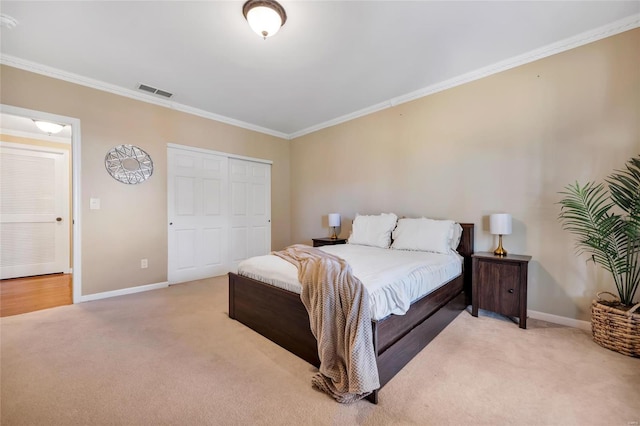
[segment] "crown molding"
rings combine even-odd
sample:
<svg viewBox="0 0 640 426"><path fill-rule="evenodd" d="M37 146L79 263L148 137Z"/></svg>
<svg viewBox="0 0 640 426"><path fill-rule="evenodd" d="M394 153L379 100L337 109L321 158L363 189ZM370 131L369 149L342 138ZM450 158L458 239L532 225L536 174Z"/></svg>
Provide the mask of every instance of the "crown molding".
<svg viewBox="0 0 640 426"><path fill-rule="evenodd" d="M635 14L606 25L531 51L426 87L379 103L289 134L262 127L174 102L157 98L129 89L29 61L9 55L0 55L0 64L6 65L107 92L172 109L219 122L280 138L290 140L361 117L433 94L541 59L633 29L640 27L640 14Z"/></svg>
<svg viewBox="0 0 640 426"><path fill-rule="evenodd" d="M577 35L531 51L461 75L391 99L337 118L318 124L288 135L289 139L293 139L373 113L424 97L461 85L544 58L594 42L626 31L640 27L640 14L635 14L609 24Z"/></svg>
<svg viewBox="0 0 640 426"><path fill-rule="evenodd" d="M2 54L0 57L0 64L10 66L50 77L118 95L190 114L234 126L284 139L289 139L288 134L248 123L175 102L165 100L130 89L125 88L98 80L90 78L19 58L11 55Z"/></svg>

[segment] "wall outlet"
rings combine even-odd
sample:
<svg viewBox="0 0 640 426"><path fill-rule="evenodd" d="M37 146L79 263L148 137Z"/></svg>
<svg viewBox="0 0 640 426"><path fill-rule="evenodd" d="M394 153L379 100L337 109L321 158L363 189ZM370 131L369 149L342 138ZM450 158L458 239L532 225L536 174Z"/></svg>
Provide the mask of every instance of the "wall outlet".
<svg viewBox="0 0 640 426"><path fill-rule="evenodd" d="M148 268L148 260L146 259L141 259L140 263L140 267L143 269Z"/></svg>

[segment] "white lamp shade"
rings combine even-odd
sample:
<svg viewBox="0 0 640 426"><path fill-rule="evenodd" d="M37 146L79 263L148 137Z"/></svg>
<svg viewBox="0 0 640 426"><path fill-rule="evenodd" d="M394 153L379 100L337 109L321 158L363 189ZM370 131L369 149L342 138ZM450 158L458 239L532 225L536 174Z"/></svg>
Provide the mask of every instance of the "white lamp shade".
<svg viewBox="0 0 640 426"><path fill-rule="evenodd" d="M490 233L497 235L508 235L512 233L512 219L511 214L501 213L499 214L494 214L490 215Z"/></svg>
<svg viewBox="0 0 640 426"><path fill-rule="evenodd" d="M328 222L330 227L339 227L341 222L340 214L336 213L332 213L328 214Z"/></svg>
<svg viewBox="0 0 640 426"><path fill-rule="evenodd" d="M253 31L265 38L275 35L279 30L282 25L282 20L279 14L273 8L262 6L255 6L247 12L246 18Z"/></svg>

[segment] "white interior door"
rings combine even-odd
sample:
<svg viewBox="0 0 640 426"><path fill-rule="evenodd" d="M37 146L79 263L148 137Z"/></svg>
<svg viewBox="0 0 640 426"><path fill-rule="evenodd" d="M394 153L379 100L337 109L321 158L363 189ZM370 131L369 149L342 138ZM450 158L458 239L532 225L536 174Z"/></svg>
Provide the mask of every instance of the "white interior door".
<svg viewBox="0 0 640 426"><path fill-rule="evenodd" d="M26 145L0 142L0 278L2 279L62 272L69 272L70 238L69 191L69 157L66 151Z"/></svg>
<svg viewBox="0 0 640 426"><path fill-rule="evenodd" d="M228 157L168 147L168 217L169 221L168 234L168 282L173 283L189 281L228 273L228 176Z"/></svg>
<svg viewBox="0 0 640 426"><path fill-rule="evenodd" d="M271 251L271 213L270 178L271 166L268 164L232 158L229 160L231 240L231 270L236 271L238 262L249 257L267 254Z"/></svg>

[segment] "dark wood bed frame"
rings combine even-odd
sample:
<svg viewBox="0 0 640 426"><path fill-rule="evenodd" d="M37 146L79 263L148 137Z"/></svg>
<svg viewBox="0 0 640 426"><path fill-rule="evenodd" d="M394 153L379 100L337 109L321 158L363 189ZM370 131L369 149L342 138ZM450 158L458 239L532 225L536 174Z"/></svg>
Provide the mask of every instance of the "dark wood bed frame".
<svg viewBox="0 0 640 426"><path fill-rule="evenodd" d="M464 309L471 303L471 257L474 245L474 224L462 224L463 230L458 252L464 257L463 274L426 296L414 302L405 315L391 315L381 320L372 321L373 337L381 388L390 380ZM317 342L311 331L308 314L300 299L300 295L253 279L229 272L229 317L237 320L318 368L320 364L317 349ZM374 403L378 403L378 389L366 398Z"/></svg>

